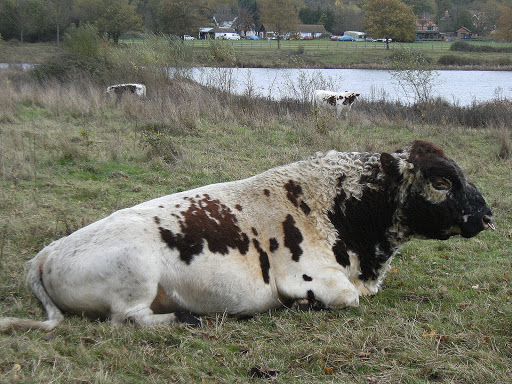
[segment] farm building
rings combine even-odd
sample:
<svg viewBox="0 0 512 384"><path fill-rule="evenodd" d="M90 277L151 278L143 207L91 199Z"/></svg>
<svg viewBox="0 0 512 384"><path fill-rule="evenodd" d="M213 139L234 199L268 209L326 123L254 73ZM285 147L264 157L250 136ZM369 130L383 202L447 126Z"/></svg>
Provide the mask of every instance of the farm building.
<svg viewBox="0 0 512 384"><path fill-rule="evenodd" d="M431 20L427 19L418 19L415 23L416 40L438 40L442 38L440 34L438 25Z"/></svg>

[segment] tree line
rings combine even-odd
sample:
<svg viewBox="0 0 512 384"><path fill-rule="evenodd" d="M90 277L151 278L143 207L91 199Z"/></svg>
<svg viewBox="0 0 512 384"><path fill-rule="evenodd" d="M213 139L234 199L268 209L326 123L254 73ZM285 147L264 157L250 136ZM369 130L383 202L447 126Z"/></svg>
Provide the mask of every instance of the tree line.
<svg viewBox="0 0 512 384"><path fill-rule="evenodd" d="M268 24L277 32L292 31L297 23L325 25L326 30L334 34L341 34L346 30L364 30L378 37L392 37L396 40L414 40L414 20L418 18L430 18L444 30L452 32L463 25L479 35L494 34L498 38L512 41L512 0L277 0L1 0L0 5L0 36L5 40L15 39L22 42L53 41L59 42L65 30L71 25L92 24L102 34L117 42L121 34L128 31L141 31L179 35L187 34L196 35L200 26L213 26L213 16L222 19L236 16L235 29L241 32L258 28L263 24Z"/></svg>

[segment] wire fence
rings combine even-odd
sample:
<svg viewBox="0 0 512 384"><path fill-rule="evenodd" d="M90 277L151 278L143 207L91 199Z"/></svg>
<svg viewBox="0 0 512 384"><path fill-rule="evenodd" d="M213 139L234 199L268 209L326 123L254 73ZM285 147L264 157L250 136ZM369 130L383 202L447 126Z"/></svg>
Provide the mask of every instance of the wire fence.
<svg viewBox="0 0 512 384"><path fill-rule="evenodd" d="M276 50L280 45L280 49L285 50L320 51L333 50L363 51L380 50L386 50L386 43L380 42L343 42L322 40L312 41L283 40L279 42L276 40L238 40L234 41L226 40L215 40L215 42L232 46L236 50ZM444 52L449 51L451 43L445 42L397 43L393 42L389 44L389 49L393 49L405 47L417 50L427 51ZM209 47L213 40L193 40L186 42L194 47L205 48Z"/></svg>

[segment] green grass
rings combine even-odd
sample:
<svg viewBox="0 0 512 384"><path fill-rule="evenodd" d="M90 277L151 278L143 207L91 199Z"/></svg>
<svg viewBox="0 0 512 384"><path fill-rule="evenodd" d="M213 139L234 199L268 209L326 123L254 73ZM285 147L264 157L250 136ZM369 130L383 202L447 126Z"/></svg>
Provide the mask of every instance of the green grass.
<svg viewBox="0 0 512 384"><path fill-rule="evenodd" d="M44 311L24 282L26 263L45 245L116 210L156 197L210 183L241 178L330 149L355 151L368 150L392 151L416 139L432 140L453 157L476 183L494 211L498 231L487 231L472 239L455 238L448 241L411 241L398 256L380 294L362 299L359 307L344 310L312 312L273 311L242 321L220 315L203 318L203 327L193 329L182 327L135 328L131 326L113 327L109 322L95 322L68 315L60 327L48 334L36 331L0 334L0 383L200 383L204 382L227 383L268 382L248 375L253 368L265 371L277 370L276 383L503 383L509 381L512 370L512 281L512 193L512 158L500 159L495 156L504 137L512 138L509 126L478 129L450 126L429 126L364 114L355 106L348 120L326 118L320 130L311 111L259 100L247 106L236 98L202 92L200 87L184 82L162 83L149 100L123 100L119 105L104 97L103 88L90 85L89 98L66 83L43 87L27 81L22 88L2 77L0 101L3 116L0 131L0 315L44 319Z"/></svg>
<svg viewBox="0 0 512 384"><path fill-rule="evenodd" d="M273 40L269 41L265 40L255 41L246 40L234 41L217 41L195 40L184 42L186 49L191 55L191 61L188 65L207 65L250 67L278 67L339 68L363 68L386 69L392 66L391 54L393 50L406 48L420 51L430 60L437 62L442 56L449 55L469 59L472 65L455 67L449 66L439 68L456 69L511 70L512 53L456 52L450 50L451 42L437 42L391 43L389 51L384 43L354 42L342 42L326 40L298 41L281 41L281 49L277 49L277 41ZM0 44L0 62L15 63L40 63L63 52L63 46L47 43L32 44L28 43L14 45L5 42ZM511 47L512 43L470 42L477 45L491 45L495 47ZM138 44L144 40L129 39L121 42L119 49Z"/></svg>
<svg viewBox="0 0 512 384"><path fill-rule="evenodd" d="M269 41L265 40L255 41L239 40L241 41L215 41L214 44L220 44L233 50L236 58L234 64L243 67L298 67L321 68L373 68L377 69L390 68L392 63L391 56L392 50L403 49L410 49L421 52L430 60L436 62L444 55L450 54L459 57L471 58L474 63L473 68L490 69L510 69L511 53L456 52L450 51L451 42L437 42L391 43L390 50L386 50L386 44L382 43L358 42L343 42L324 40L300 41L282 41L280 50L276 40ZM185 41L187 47L191 47L197 53L196 61L206 65L211 63L211 57L207 54L211 49L212 42L203 40ZM492 43L493 46L511 47L511 43ZM486 43L476 42L471 44L482 45ZM227 65L220 61L217 65Z"/></svg>

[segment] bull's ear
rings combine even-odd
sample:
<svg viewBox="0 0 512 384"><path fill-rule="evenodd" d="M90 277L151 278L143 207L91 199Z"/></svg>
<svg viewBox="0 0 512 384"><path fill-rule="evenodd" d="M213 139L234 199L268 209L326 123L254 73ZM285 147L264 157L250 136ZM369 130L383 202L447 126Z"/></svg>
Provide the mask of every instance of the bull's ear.
<svg viewBox="0 0 512 384"><path fill-rule="evenodd" d="M380 157L380 160L383 171L390 179L397 179L401 176L400 175L398 164L398 160L390 154L388 153L382 153Z"/></svg>

